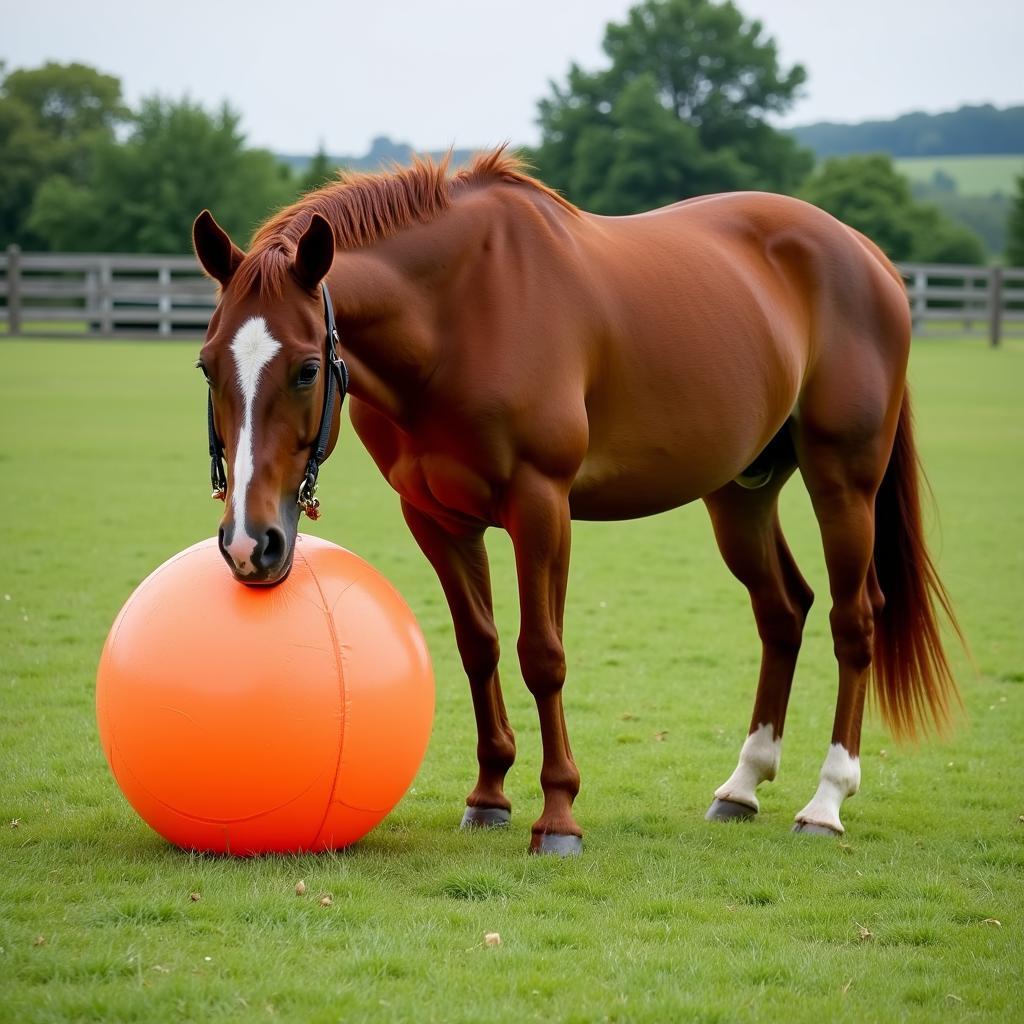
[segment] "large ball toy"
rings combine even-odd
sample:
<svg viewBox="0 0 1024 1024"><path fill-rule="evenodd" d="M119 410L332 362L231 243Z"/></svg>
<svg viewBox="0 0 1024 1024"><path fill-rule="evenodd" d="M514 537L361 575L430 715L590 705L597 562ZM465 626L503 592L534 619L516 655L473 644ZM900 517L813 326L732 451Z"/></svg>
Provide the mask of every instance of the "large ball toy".
<svg viewBox="0 0 1024 1024"><path fill-rule="evenodd" d="M426 645L412 613L394 588L377 571L353 553L317 538L299 535L290 577L275 587L245 587L231 576L212 538L171 557L138 586L117 617L102 652L97 679L97 713L102 746L118 784L139 815L168 841L186 849L235 854L312 851L343 847L361 838L393 808L413 780L428 743L434 704L434 684Z"/></svg>

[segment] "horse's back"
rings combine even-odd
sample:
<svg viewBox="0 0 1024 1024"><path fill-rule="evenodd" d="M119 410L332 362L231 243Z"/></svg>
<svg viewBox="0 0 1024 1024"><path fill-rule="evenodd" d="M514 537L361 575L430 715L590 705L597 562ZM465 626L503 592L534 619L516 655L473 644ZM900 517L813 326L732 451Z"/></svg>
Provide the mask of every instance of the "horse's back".
<svg viewBox="0 0 1024 1024"><path fill-rule="evenodd" d="M734 193L698 198L646 214L616 219L586 215L579 231L595 278L606 329L594 345L587 404L590 421L590 447L577 484L575 505L581 515L602 517L644 513L699 498L740 473L792 415L812 377L847 372L860 360L868 377L877 376L872 364L889 359L893 376L905 353L887 337L905 299L891 266L868 242L824 212L793 198L761 193Z"/></svg>

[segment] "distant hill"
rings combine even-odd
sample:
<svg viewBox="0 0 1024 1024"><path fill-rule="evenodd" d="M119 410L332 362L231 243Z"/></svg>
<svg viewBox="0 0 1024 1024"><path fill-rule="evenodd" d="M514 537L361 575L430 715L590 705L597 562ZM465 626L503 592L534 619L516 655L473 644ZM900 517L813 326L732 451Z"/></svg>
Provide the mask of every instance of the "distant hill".
<svg viewBox="0 0 1024 1024"><path fill-rule="evenodd" d="M953 155L934 157L899 157L894 159L894 166L916 186L927 185L937 192L957 192L963 195L990 196L995 194L1014 195L1017 178L1024 173L1024 153L1013 155Z"/></svg>
<svg viewBox="0 0 1024 1024"><path fill-rule="evenodd" d="M890 120L847 124L824 122L791 129L790 134L820 157L841 156L859 153L882 152L898 157L1024 154L1024 105L1000 109L990 104L964 107L935 115L915 111Z"/></svg>
<svg viewBox="0 0 1024 1024"><path fill-rule="evenodd" d="M413 156L421 152L405 142L396 142L386 136L379 136L373 139L369 151L362 156L348 155L328 155L328 160L340 167L363 171L375 171L392 161L402 164L408 163ZM313 158L311 154L299 155L277 154L279 160L289 165L293 170L301 172L305 170ZM458 149L452 151L452 163L458 165L467 162L477 149ZM440 150L426 154L439 159L447 154L448 150Z"/></svg>

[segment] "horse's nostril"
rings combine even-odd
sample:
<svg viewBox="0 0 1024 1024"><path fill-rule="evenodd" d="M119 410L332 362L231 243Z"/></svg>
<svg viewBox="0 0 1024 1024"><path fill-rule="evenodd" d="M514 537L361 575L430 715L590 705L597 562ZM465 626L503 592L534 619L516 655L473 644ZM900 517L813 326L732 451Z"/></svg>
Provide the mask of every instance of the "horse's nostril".
<svg viewBox="0 0 1024 1024"><path fill-rule="evenodd" d="M234 569L235 565L234 560L228 549L226 533L224 526L220 526L217 533L218 546L222 556L230 567Z"/></svg>
<svg viewBox="0 0 1024 1024"><path fill-rule="evenodd" d="M275 527L271 527L265 532L259 560L263 568L270 568L279 564L285 554L285 537L283 531Z"/></svg>

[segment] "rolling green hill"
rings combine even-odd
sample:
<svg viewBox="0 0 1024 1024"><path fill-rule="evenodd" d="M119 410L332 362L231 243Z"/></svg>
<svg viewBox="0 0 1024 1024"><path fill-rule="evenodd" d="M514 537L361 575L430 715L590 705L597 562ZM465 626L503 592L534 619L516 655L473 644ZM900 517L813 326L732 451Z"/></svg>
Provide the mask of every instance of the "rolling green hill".
<svg viewBox="0 0 1024 1024"><path fill-rule="evenodd" d="M932 185L940 183L945 179L936 175L949 177L955 185L955 191L966 196L988 196L998 193L1010 195L1014 192L1016 177L1024 173L1024 154L1012 155L954 155L898 158L894 161L896 168L913 182Z"/></svg>

